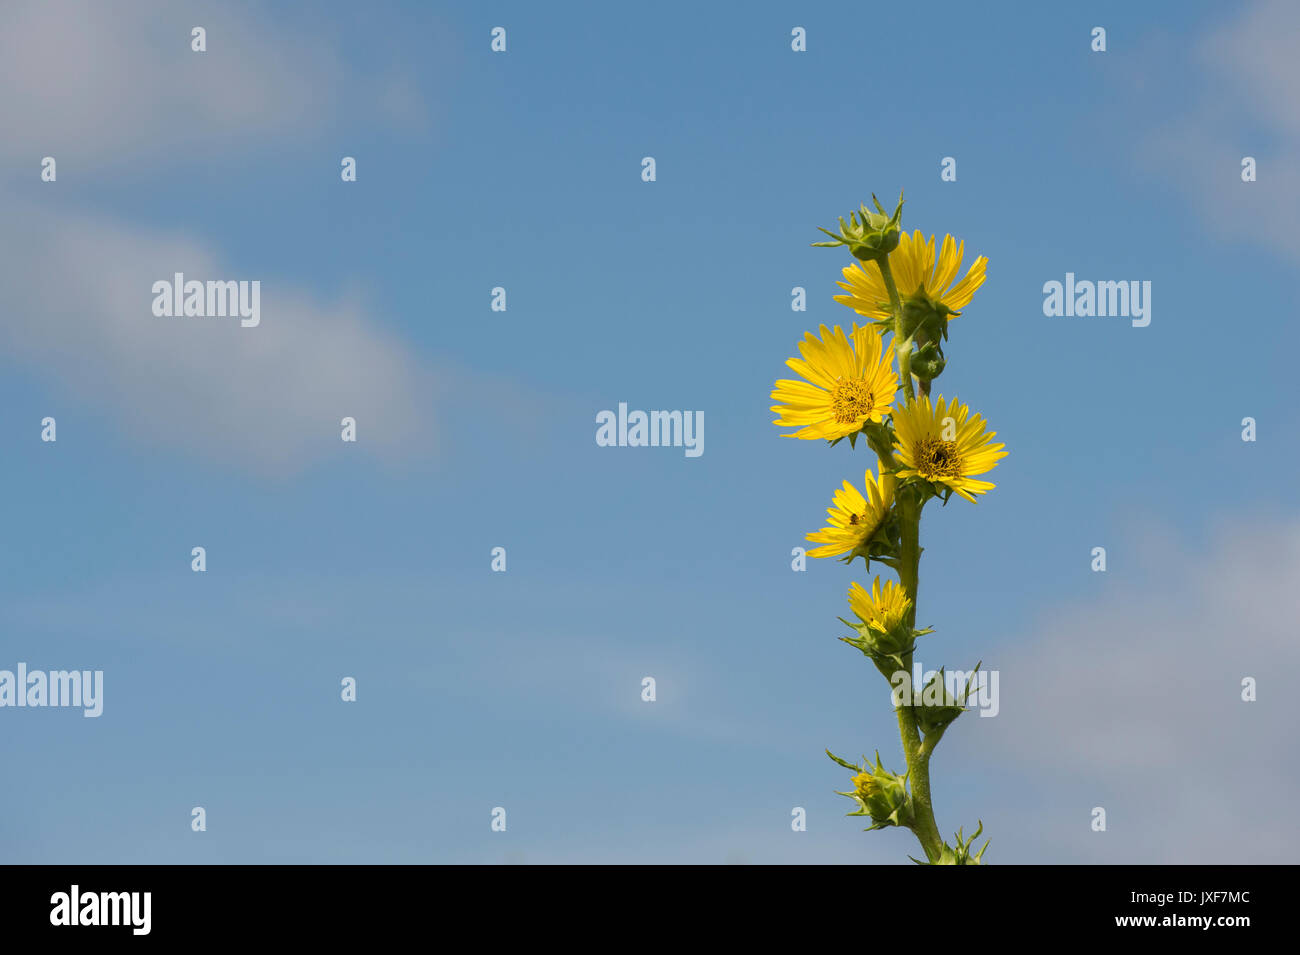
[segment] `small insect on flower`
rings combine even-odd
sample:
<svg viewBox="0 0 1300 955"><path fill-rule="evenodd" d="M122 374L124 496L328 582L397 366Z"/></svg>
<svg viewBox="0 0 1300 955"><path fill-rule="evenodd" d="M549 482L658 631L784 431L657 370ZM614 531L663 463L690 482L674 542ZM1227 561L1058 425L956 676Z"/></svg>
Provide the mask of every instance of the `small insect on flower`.
<svg viewBox="0 0 1300 955"><path fill-rule="evenodd" d="M864 493L845 480L842 489L834 491L832 507L827 509L828 526L819 531L807 534L806 540L825 545L808 551L808 556L825 557L847 554L864 553L871 539L887 518L893 502L893 477L886 475L879 481L869 468L864 475Z"/></svg>

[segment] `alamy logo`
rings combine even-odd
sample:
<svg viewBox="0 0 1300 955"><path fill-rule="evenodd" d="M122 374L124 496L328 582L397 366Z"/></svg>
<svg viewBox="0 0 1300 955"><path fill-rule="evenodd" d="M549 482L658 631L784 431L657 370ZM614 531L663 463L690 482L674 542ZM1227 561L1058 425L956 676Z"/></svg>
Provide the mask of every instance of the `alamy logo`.
<svg viewBox="0 0 1300 955"><path fill-rule="evenodd" d="M920 661L915 661L912 672L898 670L890 677L894 705L936 706L945 704L945 690L947 696L962 701L969 707L978 708L980 717L995 717L1000 710L999 695L999 671L978 669L967 673L959 670L943 671L925 670Z"/></svg>
<svg viewBox="0 0 1300 955"><path fill-rule="evenodd" d="M73 884L68 892L56 892L51 897L50 924L56 926L130 926L135 936L149 935L151 928L151 892L81 892L78 885Z"/></svg>
<svg viewBox="0 0 1300 955"><path fill-rule="evenodd" d="M161 280L154 282L151 290L155 296L152 306L153 315L161 317L241 317L241 327L255 327L260 324L260 281L185 281L182 273L175 273L173 281Z"/></svg>
<svg viewBox="0 0 1300 955"><path fill-rule="evenodd" d="M1043 312L1046 317L1129 317L1133 327L1146 327L1151 321L1151 281L1130 280L1093 282L1088 280L1076 281L1074 273L1067 271L1064 284L1053 280L1043 285L1044 300Z"/></svg>
<svg viewBox="0 0 1300 955"><path fill-rule="evenodd" d="M704 453L703 411L628 411L626 403L619 402L617 415L611 410L601 410L596 417L596 444L602 447L684 447L686 457L698 457Z"/></svg>
<svg viewBox="0 0 1300 955"><path fill-rule="evenodd" d="M82 707L86 718L100 717L103 709L103 671L28 671L25 662L18 662L16 671L0 670L0 707Z"/></svg>

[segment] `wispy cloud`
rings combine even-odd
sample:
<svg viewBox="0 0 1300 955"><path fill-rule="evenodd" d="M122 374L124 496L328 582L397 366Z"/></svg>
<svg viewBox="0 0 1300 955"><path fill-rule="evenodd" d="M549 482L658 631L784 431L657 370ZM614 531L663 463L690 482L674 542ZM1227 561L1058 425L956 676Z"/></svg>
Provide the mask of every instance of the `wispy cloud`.
<svg viewBox="0 0 1300 955"><path fill-rule="evenodd" d="M358 447L403 457L429 450L432 433L432 400L440 389L403 343L352 303L323 301L308 292L275 281L273 275L232 274L216 251L200 240L83 216L47 213L22 204L7 205L7 227L0 241L0 306L7 314L0 333L6 352L56 381L97 411L109 413L133 440L181 447L263 472L285 473L340 447L340 420L347 415L358 420ZM248 329L232 318L162 318L152 314L152 284L179 272L198 279L261 281L261 324Z"/></svg>
<svg viewBox="0 0 1300 955"><path fill-rule="evenodd" d="M139 156L148 157L151 167L198 148L228 152L325 129L341 113L376 116L383 123L419 130L427 113L409 68L396 64L376 76L349 69L330 42L312 35L309 23L276 23L232 5L194 5L156 0L114 4L85 0L12 0L0 6L0 125L0 156L37 162L42 155L54 155L81 169L114 165ZM197 54L190 49L190 30L197 25L207 30L207 52Z"/></svg>
<svg viewBox="0 0 1300 955"><path fill-rule="evenodd" d="M283 474L340 447L340 419L357 418L359 446L395 458L427 452L432 440L432 404L451 389L467 387L465 375L429 366L355 300L329 300L246 267L233 274L216 244L194 233L180 233L5 197L6 228L0 242L0 306L6 313L0 337L9 356L118 423L133 440L189 449L256 472ZM106 175L133 161L152 172L199 157L208 165L246 150L315 142L345 115L418 132L429 114L418 87L400 61L380 71L358 70L309 24L277 22L256 8L148 0L120 5L81 0L16 0L0 8L0 159L25 163L29 183L36 183L41 156L52 155L59 161L59 182ZM180 271L199 280L260 281L262 323L246 330L227 320L156 318L150 309L152 283ZM191 28L206 29L207 51L191 51Z"/></svg>
<svg viewBox="0 0 1300 955"><path fill-rule="evenodd" d="M1143 121L1150 131L1140 139L1143 160L1171 178L1200 212L1210 235L1252 242L1291 258L1300 258L1300 233L1294 227L1300 216L1300 169L1293 160L1300 148L1300 62L1295 55L1295 37L1300 34L1300 7L1285 0L1267 0L1251 5L1228 22L1213 22L1195 45L1192 65L1180 64L1179 76L1187 72L1186 83L1173 92L1183 104L1161 117L1150 105ZM1257 159L1257 182L1243 183L1240 177L1242 159L1248 155ZM1172 55L1155 51L1162 62ZM1144 69L1156 70L1156 65L1144 62Z"/></svg>
<svg viewBox="0 0 1300 955"><path fill-rule="evenodd" d="M1180 545L1165 535L1149 533L1123 545L1131 564L1147 567L1141 578L1114 579L1100 600L1058 608L1021 642L1028 648L1001 665L1002 715L988 723L985 745L1000 751L989 763L1020 762L1026 784L1040 788L1039 818L1025 822L1035 846L1053 845L1068 856L1115 862L1284 862L1300 850L1295 830L1266 821L1290 816L1300 795L1300 748L1293 731L1294 680L1300 679L1300 644L1294 632L1300 611L1300 523L1225 526L1204 549ZM1109 832L1092 833L1088 813L1095 806L1107 807ZM1241 681L1250 676L1258 682L1258 701L1243 703ZM1065 826L1044 805L1064 809Z"/></svg>

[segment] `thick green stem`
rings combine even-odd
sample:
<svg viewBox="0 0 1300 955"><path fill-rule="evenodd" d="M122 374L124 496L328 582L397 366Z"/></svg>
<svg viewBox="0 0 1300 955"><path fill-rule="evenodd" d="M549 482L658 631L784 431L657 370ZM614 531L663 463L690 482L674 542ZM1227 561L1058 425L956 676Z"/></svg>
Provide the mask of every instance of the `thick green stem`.
<svg viewBox="0 0 1300 955"><path fill-rule="evenodd" d="M910 402L914 397L914 392L910 367L910 361L913 349L913 341L904 335L902 326L903 308L887 257L877 260L890 300L895 319L893 342L899 366L899 371L905 396Z"/></svg>
<svg viewBox="0 0 1300 955"><path fill-rule="evenodd" d="M903 747L909 771L914 812L914 831L928 858L933 861L941 856L943 844L934 816L930 785L929 760L933 747L923 747L914 712L911 705L920 688L912 686L912 697L897 708L897 713ZM904 491L899 500L901 542L899 568L900 582L911 603L906 619L907 626L914 629L919 575L919 524L923 505L913 493ZM912 653L903 657L910 681L912 666Z"/></svg>

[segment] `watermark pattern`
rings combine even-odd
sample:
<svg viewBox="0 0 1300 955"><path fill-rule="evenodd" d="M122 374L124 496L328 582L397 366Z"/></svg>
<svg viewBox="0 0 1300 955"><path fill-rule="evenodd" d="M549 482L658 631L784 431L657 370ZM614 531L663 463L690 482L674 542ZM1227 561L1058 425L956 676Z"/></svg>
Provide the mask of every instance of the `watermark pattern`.
<svg viewBox="0 0 1300 955"><path fill-rule="evenodd" d="M9 707L81 707L85 718L97 718L103 713L103 670L56 671L28 670L26 662L18 662L15 671L0 670L0 708Z"/></svg>
<svg viewBox="0 0 1300 955"><path fill-rule="evenodd" d="M183 273L175 273L172 280L159 280L153 283L152 290L155 297L152 304L152 313L158 317L239 317L241 326L248 329L260 325L260 280L222 281L185 280Z"/></svg>
<svg viewBox="0 0 1300 955"><path fill-rule="evenodd" d="M926 670L919 661L915 661L911 672L900 670L893 673L890 681L893 688L893 706L944 706L946 701L955 699L977 709L980 717L996 717L1000 711L999 694L999 671L980 668L969 672L958 670Z"/></svg>
<svg viewBox="0 0 1300 955"><path fill-rule="evenodd" d="M1076 280L1074 272L1067 272L1064 283L1053 280L1044 284L1043 314L1048 317L1129 317L1133 327L1146 327L1151 322L1151 282L1134 280L1104 281Z"/></svg>
<svg viewBox="0 0 1300 955"><path fill-rule="evenodd" d="M617 412L602 409L596 416L596 444L602 447L682 447L686 457L700 457L704 451L704 434L703 411L629 411L626 402L619 402Z"/></svg>

